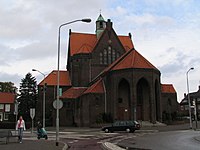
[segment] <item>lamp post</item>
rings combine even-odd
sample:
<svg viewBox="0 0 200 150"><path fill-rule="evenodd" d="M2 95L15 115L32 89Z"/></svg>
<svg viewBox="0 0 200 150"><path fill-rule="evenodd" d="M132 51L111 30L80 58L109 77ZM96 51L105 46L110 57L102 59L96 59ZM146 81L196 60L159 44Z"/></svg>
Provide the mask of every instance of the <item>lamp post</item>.
<svg viewBox="0 0 200 150"><path fill-rule="evenodd" d="M45 88L45 82L43 85L43 128L45 128L45 90L46 86ZM45 74L38 70L34 69L32 69L32 71L36 71L43 75L43 76L45 80Z"/></svg>
<svg viewBox="0 0 200 150"><path fill-rule="evenodd" d="M189 87L188 75L189 71L195 69L192 67L187 71L186 75L187 79L187 85L188 99L189 113L190 125L190 129L192 129L192 125L191 112L191 105L190 100Z"/></svg>
<svg viewBox="0 0 200 150"><path fill-rule="evenodd" d="M57 72L57 95L56 104L58 107L59 103L59 95L60 97L59 91L60 73L59 69L60 65L60 33L61 27L65 26L69 24L71 24L77 22L84 22L88 23L91 22L91 19L80 19L72 21L65 23L64 23L59 26L58 39L58 57ZM57 106L56 111L56 146L58 146L59 136L59 110Z"/></svg>

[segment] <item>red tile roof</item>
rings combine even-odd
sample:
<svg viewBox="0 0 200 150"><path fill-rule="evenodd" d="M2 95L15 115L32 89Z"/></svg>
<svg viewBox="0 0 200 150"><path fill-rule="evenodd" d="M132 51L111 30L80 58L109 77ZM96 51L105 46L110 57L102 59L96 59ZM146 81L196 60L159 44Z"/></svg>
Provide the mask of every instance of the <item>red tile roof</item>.
<svg viewBox="0 0 200 150"><path fill-rule="evenodd" d="M70 40L70 56L73 56L74 54L87 53L91 53L93 50L95 46L98 41L98 40L95 34L78 33L72 32L71 31ZM134 47L132 41L129 36L118 36L118 37L125 49L126 50L128 50Z"/></svg>
<svg viewBox="0 0 200 150"><path fill-rule="evenodd" d="M172 84L162 84L161 87L162 89L162 93L176 93L176 91L173 86Z"/></svg>
<svg viewBox="0 0 200 150"><path fill-rule="evenodd" d="M73 56L74 54L83 53L91 53L97 41L96 35L94 34L77 33L71 32L70 39L70 55Z"/></svg>
<svg viewBox="0 0 200 150"><path fill-rule="evenodd" d="M129 36L118 36L119 39L126 51L127 51L133 48L134 46L132 42L132 41Z"/></svg>
<svg viewBox="0 0 200 150"><path fill-rule="evenodd" d="M84 87L71 87L71 88L64 92L60 98L64 98L75 99L82 95L82 93L88 88Z"/></svg>
<svg viewBox="0 0 200 150"><path fill-rule="evenodd" d="M15 94L12 93L0 92L0 104L10 104L14 103L15 99Z"/></svg>
<svg viewBox="0 0 200 150"><path fill-rule="evenodd" d="M125 52L125 57L123 57L117 62L116 63L112 68L111 70L117 70L131 68L139 68L152 69L156 69L156 70L158 69L154 66L146 59L138 52L135 50L133 49L131 50L126 53Z"/></svg>
<svg viewBox="0 0 200 150"><path fill-rule="evenodd" d="M44 83L48 83L46 84L51 86L53 85L57 85L57 70L53 70L50 74L49 73L47 77L46 75L46 78L42 80L39 84L40 85L44 85ZM62 71L58 72L60 73L60 86L71 86L71 82L70 78L69 73L68 71Z"/></svg>
<svg viewBox="0 0 200 150"><path fill-rule="evenodd" d="M101 78L100 80L99 80L89 87L84 93L84 94L93 93L104 93L103 82Z"/></svg>

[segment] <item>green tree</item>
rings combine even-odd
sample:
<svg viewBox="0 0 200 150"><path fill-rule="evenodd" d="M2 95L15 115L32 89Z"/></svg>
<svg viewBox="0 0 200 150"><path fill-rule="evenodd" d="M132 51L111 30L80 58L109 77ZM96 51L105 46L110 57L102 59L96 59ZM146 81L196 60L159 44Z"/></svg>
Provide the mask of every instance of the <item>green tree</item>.
<svg viewBox="0 0 200 150"><path fill-rule="evenodd" d="M32 76L32 74L31 73L27 73L25 77L21 80L19 92L20 92L18 100L19 103L20 101L19 108L19 114L23 116L26 120L30 120L30 108L34 108L36 107L37 99L37 85L36 78Z"/></svg>
<svg viewBox="0 0 200 150"><path fill-rule="evenodd" d="M6 92L15 93L17 89L14 85L14 83L10 82L0 82L0 92Z"/></svg>

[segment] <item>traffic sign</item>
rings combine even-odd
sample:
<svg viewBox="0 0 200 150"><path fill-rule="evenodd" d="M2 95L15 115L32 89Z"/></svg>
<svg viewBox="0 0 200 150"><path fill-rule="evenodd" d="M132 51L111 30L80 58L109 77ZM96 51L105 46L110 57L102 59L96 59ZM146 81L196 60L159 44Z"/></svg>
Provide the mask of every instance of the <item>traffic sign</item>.
<svg viewBox="0 0 200 150"><path fill-rule="evenodd" d="M54 108L57 109L61 109L63 106L63 102L60 100L56 101L58 100L54 100L53 105Z"/></svg>
<svg viewBox="0 0 200 150"><path fill-rule="evenodd" d="M35 108L30 108L30 115L32 119L35 117Z"/></svg>

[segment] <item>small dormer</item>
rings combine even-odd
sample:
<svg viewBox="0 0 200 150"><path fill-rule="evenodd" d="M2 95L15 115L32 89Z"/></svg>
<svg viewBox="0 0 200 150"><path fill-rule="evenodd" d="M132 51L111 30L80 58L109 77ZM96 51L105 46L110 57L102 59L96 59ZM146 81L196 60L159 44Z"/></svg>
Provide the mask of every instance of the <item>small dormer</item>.
<svg viewBox="0 0 200 150"><path fill-rule="evenodd" d="M98 39L99 37L106 27L106 22L102 16L101 14L100 14L96 22L96 35Z"/></svg>

